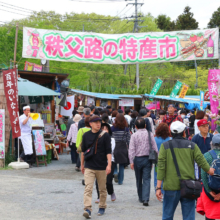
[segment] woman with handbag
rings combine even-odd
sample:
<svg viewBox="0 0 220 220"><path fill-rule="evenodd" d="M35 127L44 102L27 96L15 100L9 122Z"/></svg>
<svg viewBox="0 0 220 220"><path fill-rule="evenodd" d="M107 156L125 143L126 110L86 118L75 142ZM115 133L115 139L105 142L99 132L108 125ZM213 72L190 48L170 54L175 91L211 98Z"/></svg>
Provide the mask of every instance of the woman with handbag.
<svg viewBox="0 0 220 220"><path fill-rule="evenodd" d="M152 167L151 154L152 151L156 152L157 155L158 153L157 146L154 137L153 133L146 130L146 124L144 119L142 118L138 118L135 123L135 126L137 130L131 137L129 151L129 155L131 170L132 168L135 172L136 181L138 197L139 197L139 202L143 203L144 207L149 205L150 193L151 171Z"/></svg>
<svg viewBox="0 0 220 220"><path fill-rule="evenodd" d="M128 148L130 140L130 133L127 122L123 114L119 113L116 117L115 122L111 128L112 134L112 138L114 138L116 143L116 146L114 152L115 163L118 164L119 164L119 173L117 170L117 164L115 167L114 176L116 183L118 179L118 184L121 185L123 184L124 176L124 166L129 163L128 154Z"/></svg>
<svg viewBox="0 0 220 220"><path fill-rule="evenodd" d="M220 210L219 212L220 206L220 192L210 188L209 177L206 172L202 169L201 174L203 185L204 186L201 194L197 201L197 204L196 211L202 215L206 215L206 220L209 220L220 219ZM215 159L212 155L213 153L216 154L216 158L220 158L220 134L215 134L212 140L212 145L211 143L212 150L204 154L205 159L206 159L210 166L212 166L212 164Z"/></svg>
<svg viewBox="0 0 220 220"><path fill-rule="evenodd" d="M77 166L78 154L76 151L77 150L76 145L76 141L78 130L78 122L82 119L80 115L78 114L76 114L73 119L74 123L71 125L68 133L66 147L70 147L71 151L71 157L72 163L76 163L76 170L79 171L79 166Z"/></svg>

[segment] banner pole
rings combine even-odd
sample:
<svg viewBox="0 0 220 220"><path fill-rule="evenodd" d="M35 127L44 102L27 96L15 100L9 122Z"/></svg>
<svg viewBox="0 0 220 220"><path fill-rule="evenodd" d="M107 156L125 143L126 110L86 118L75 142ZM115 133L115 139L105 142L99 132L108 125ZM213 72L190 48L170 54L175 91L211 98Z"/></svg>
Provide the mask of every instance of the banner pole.
<svg viewBox="0 0 220 220"><path fill-rule="evenodd" d="M17 43L18 31L18 27L19 27L17 22L16 26L16 30L15 39L14 54L14 69L16 66L16 57L17 47Z"/></svg>

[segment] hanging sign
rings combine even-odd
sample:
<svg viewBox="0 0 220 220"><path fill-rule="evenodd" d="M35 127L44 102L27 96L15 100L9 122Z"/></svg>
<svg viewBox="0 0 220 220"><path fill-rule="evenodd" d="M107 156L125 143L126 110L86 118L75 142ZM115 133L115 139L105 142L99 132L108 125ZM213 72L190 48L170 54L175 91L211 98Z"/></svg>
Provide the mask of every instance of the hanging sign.
<svg viewBox="0 0 220 220"><path fill-rule="evenodd" d="M112 64L152 63L196 60L211 59L218 59L219 55L218 52L219 28L209 29L184 31L162 32L135 33L117 34L102 34L87 32L72 32L31 28L29 27L23 27L23 45L22 58L31 58L52 60L70 62L95 63Z"/></svg>
<svg viewBox="0 0 220 220"><path fill-rule="evenodd" d="M189 87L187 85L183 85L182 89L179 95L179 98L184 98L187 92Z"/></svg>
<svg viewBox="0 0 220 220"><path fill-rule="evenodd" d="M0 109L0 159L4 159L5 157L5 111L4 109Z"/></svg>
<svg viewBox="0 0 220 220"><path fill-rule="evenodd" d="M151 91L150 95L156 95L161 86L163 82L162 80L158 79L153 88Z"/></svg>
<svg viewBox="0 0 220 220"><path fill-rule="evenodd" d="M66 116L72 117L70 116L72 116L72 112L74 109L74 95L72 96L68 96L67 99L67 106L65 107L61 107L61 115Z"/></svg>
<svg viewBox="0 0 220 220"><path fill-rule="evenodd" d="M170 95L171 98L176 98L177 95L182 85L183 84L179 81L177 81Z"/></svg>
<svg viewBox="0 0 220 220"><path fill-rule="evenodd" d="M20 127L19 122L18 102L18 92L17 77L17 73L16 68L14 69L12 69L4 71L3 72L4 90L7 103L7 107L9 112L10 119L12 130L12 137L15 138L20 137L21 135Z"/></svg>
<svg viewBox="0 0 220 220"><path fill-rule="evenodd" d="M134 99L122 99L120 100L119 101L119 106L134 106Z"/></svg>
<svg viewBox="0 0 220 220"><path fill-rule="evenodd" d="M210 101L209 91L206 91L204 95L204 100L206 101Z"/></svg>
<svg viewBox="0 0 220 220"><path fill-rule="evenodd" d="M202 91L200 91L200 110L203 110L204 108L204 92Z"/></svg>

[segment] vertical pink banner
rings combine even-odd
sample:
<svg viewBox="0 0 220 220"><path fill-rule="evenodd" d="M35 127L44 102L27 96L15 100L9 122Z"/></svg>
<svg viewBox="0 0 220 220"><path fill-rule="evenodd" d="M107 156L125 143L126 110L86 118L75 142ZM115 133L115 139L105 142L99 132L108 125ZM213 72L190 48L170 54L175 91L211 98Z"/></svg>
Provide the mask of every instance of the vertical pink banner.
<svg viewBox="0 0 220 220"><path fill-rule="evenodd" d="M218 90L217 86L219 81L220 71L219 69L211 69L213 70L209 70L208 77L208 87L210 96L210 100L211 110L212 114L214 114L218 115L218 108L219 104L218 97ZM215 130L216 126L214 123L214 120L212 120L212 124L211 129L214 130Z"/></svg>

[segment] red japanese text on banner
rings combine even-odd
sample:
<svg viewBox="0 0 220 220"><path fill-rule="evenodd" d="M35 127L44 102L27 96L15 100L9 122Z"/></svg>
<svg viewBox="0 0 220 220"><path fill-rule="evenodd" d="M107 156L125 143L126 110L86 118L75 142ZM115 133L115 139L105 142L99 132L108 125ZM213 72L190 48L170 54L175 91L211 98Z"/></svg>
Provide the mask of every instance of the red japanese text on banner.
<svg viewBox="0 0 220 220"><path fill-rule="evenodd" d="M7 107L9 112L10 119L12 130L12 137L15 138L20 137L21 135L20 127L19 122L18 103L18 93L17 74L16 69L11 69L9 70L3 71L4 89L6 99L7 103Z"/></svg>

